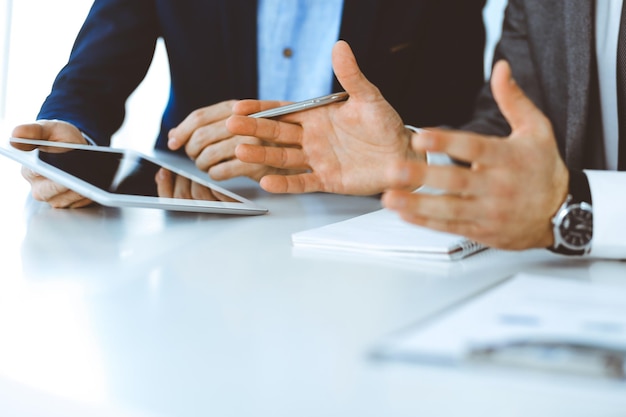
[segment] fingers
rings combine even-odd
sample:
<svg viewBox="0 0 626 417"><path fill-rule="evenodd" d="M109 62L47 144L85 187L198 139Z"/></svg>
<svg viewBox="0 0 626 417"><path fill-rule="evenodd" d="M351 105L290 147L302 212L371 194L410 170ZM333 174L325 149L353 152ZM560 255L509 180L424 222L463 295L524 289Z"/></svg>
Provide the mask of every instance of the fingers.
<svg viewBox="0 0 626 417"><path fill-rule="evenodd" d="M211 145L204 148L195 159L195 163L198 168L203 171L206 172L212 169L219 164L230 161L236 161L235 150L238 144L246 143L255 144L263 143L259 140L251 137L238 136L234 136ZM233 174L237 177L237 172Z"/></svg>
<svg viewBox="0 0 626 417"><path fill-rule="evenodd" d="M409 212L400 212L398 214L402 220L415 225L442 232L455 234L468 237L473 236L472 240L481 241L478 237L477 230L478 230L477 226L474 222L470 222L454 220L444 220L434 219L427 217L422 217Z"/></svg>
<svg viewBox="0 0 626 417"><path fill-rule="evenodd" d="M223 181L240 176L244 176L258 182L269 170L269 167L259 164L246 163L236 159L231 159L233 160L224 161L212 166L207 170L211 178L217 181Z"/></svg>
<svg viewBox="0 0 626 417"><path fill-rule="evenodd" d="M253 118L234 115L229 118L226 122L226 127L230 133L234 135L251 136L277 144L296 145L301 145L303 134L303 130L300 125L261 118Z"/></svg>
<svg viewBox="0 0 626 417"><path fill-rule="evenodd" d="M22 175L31 185L31 195L35 200L45 202L54 208L78 208L90 205L92 201L63 186L52 181L44 177L25 167L22 167Z"/></svg>
<svg viewBox="0 0 626 417"><path fill-rule="evenodd" d="M235 150L236 157L243 162L266 165L274 168L297 169L307 169L308 167L305 153L300 148L274 147L246 144L240 144Z"/></svg>
<svg viewBox="0 0 626 417"><path fill-rule="evenodd" d="M272 168L262 164L244 162L236 158L235 154L235 150L238 144L247 144L257 145L261 143L257 138L236 136L213 145L204 149L195 161L196 166L201 170L208 173L214 180L222 181L241 176L245 176L257 181Z"/></svg>
<svg viewBox="0 0 626 417"><path fill-rule="evenodd" d="M457 131L438 129L423 130L419 135L414 136L412 140L412 146L415 151L425 152L423 151L444 153L455 159L471 163L486 164L490 164L496 162L501 162L501 158L506 156L506 147L502 146L502 141L494 138L480 135L464 131Z"/></svg>
<svg viewBox="0 0 626 417"><path fill-rule="evenodd" d="M507 61L501 60L496 63L493 70L491 81L492 92L500 110L513 130L516 131L522 129L536 130L538 126L545 126L549 124L543 114L526 95L515 81L512 75L511 67Z"/></svg>
<svg viewBox="0 0 626 417"><path fill-rule="evenodd" d="M259 185L266 191L274 193L293 193L291 194L318 192L323 190L318 179L313 173L301 173L303 174L287 175L267 175L262 178Z"/></svg>
<svg viewBox="0 0 626 417"><path fill-rule="evenodd" d="M440 166L434 165L428 165L423 162L399 162L387 171L387 180L391 188L398 189L414 190L421 186L427 186L431 188L445 191L447 193L465 196L474 195L481 195L485 193L490 180L479 172L473 171L467 168L453 165Z"/></svg>
<svg viewBox="0 0 626 417"><path fill-rule="evenodd" d="M226 101L210 106L198 109L190 113L179 125L168 132L168 147L173 150L179 149L190 141L196 130L200 128L223 120L230 116L236 102L235 100Z"/></svg>
<svg viewBox="0 0 626 417"><path fill-rule="evenodd" d="M440 221L448 221L452 220L456 221L467 222L473 221L483 216L483 206L475 199L462 197L455 195L440 195L434 196L423 194L417 194L405 191L393 190L385 193L382 200L385 207L397 211L410 213L414 216L428 218Z"/></svg>
<svg viewBox="0 0 626 417"><path fill-rule="evenodd" d="M241 100L234 104L232 109L232 113L238 115L248 115L262 111L268 110L274 108L288 104L290 103L286 101L253 100Z"/></svg>
<svg viewBox="0 0 626 417"><path fill-rule="evenodd" d="M333 68L338 81L350 96L350 99L354 99L358 101L371 101L380 97L379 89L370 83L361 71L358 65L355 57L348 43L344 41L338 41L335 45L332 52L332 58Z"/></svg>
<svg viewBox="0 0 626 417"><path fill-rule="evenodd" d="M187 178L176 174L168 170L162 168L156 173L155 180L157 187L157 193L159 197L212 201L217 201L216 197L209 188Z"/></svg>
<svg viewBox="0 0 626 417"><path fill-rule="evenodd" d="M66 187L52 181L42 176L39 176L32 179L31 184L31 193L34 198L39 201L48 202L55 200L56 201L67 201L68 204L79 198L73 198L67 195L70 190ZM70 197L71 201L67 200L66 197ZM65 196L63 197L57 197L59 196Z"/></svg>
<svg viewBox="0 0 626 417"><path fill-rule="evenodd" d="M185 152L191 159L196 160L204 152L208 150L213 150L215 146L232 139L231 133L227 130L224 122L218 122L210 125L202 126L195 130L185 145Z"/></svg>
<svg viewBox="0 0 626 417"><path fill-rule="evenodd" d="M27 166L22 166L21 169L21 174L23 177L25 179L31 184L38 179L43 177L34 171L26 167Z"/></svg>
<svg viewBox="0 0 626 417"><path fill-rule="evenodd" d="M471 198L464 198L449 195L443 196L435 196L411 193L404 191L394 190L386 192L383 196L382 201L384 207L397 212L402 219L410 223L442 232L460 235L479 242L493 242L494 237L497 237L501 222L486 221L485 218L494 214L485 212L484 201Z"/></svg>
<svg viewBox="0 0 626 417"><path fill-rule="evenodd" d="M85 198L74 192L69 189L67 192L54 197L47 201L46 201L51 207L56 208L61 208L76 209L86 207L94 203L92 200Z"/></svg>
<svg viewBox="0 0 626 417"><path fill-rule="evenodd" d="M155 182L157 186L157 195L160 197L169 198L173 198L174 192L174 188L173 177L170 171L160 167L155 176Z"/></svg>
<svg viewBox="0 0 626 417"><path fill-rule="evenodd" d="M263 176L263 167L256 164L250 164L242 162L236 159L225 161L212 165L206 170L211 178L217 181L222 181L241 176L249 177L257 181ZM257 168L259 172L257 174Z"/></svg>

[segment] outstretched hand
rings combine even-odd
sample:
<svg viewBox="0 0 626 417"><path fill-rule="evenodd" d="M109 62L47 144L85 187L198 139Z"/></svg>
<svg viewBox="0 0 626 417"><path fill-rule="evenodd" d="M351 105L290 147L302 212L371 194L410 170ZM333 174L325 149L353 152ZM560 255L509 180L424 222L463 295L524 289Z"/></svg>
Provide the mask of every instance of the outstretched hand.
<svg viewBox="0 0 626 417"><path fill-rule="evenodd" d="M496 248L519 249L550 246L553 242L551 218L565 199L568 191L569 173L560 155L550 122L523 92L514 80L508 63L500 60L494 68L491 83L494 99L513 130L509 137L498 138L460 131L430 130L415 137L413 145L417 151L444 152L456 159L471 162L471 169L454 166L428 166L401 162L389 171L388 178L395 188L405 188L408 178L416 179L428 186L447 191L446 195L428 195L396 190L389 191L382 197L385 207L396 211L408 222L438 230L462 235Z"/></svg>
<svg viewBox="0 0 626 417"><path fill-rule="evenodd" d="M398 160L417 157L410 147L411 133L405 128L399 115L383 97L378 89L368 81L360 70L351 49L345 41L338 41L333 50L333 67L338 80L351 97L345 102L333 104L283 116L276 120L244 117L249 114L284 104L280 102L249 100L239 101L233 108L234 115L227 120L226 126L233 135L254 136L269 143L273 146L242 144L236 148L236 155L241 161L274 167L307 171L291 175L265 175L260 182L263 189L277 193L326 192L365 195L382 192L387 186L384 172Z"/></svg>

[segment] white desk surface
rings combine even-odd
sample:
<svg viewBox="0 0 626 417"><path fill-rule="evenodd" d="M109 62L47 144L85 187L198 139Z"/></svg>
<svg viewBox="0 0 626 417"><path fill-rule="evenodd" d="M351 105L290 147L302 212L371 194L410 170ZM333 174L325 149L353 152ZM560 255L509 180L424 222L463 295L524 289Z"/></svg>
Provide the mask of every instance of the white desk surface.
<svg viewBox="0 0 626 417"><path fill-rule="evenodd" d="M54 210L27 197L29 188L13 161L0 160L3 195L0 210L0 416L144 416L167 417L214 416L297 417L492 416L626 416L626 384L607 383L563 377L506 373L495 375L402 363L381 363L368 357L373 347L386 336L491 286L521 270L542 272L573 279L609 282L626 292L626 263L606 261L570 261L540 250L520 253L486 252L460 262L437 268L418 263L392 264L371 259L292 252L290 233L352 217L381 207L377 199L316 194L296 196L268 195L250 181L234 181L231 189L271 209L268 215L248 217L166 213L148 209L115 209L99 207L75 210Z"/></svg>

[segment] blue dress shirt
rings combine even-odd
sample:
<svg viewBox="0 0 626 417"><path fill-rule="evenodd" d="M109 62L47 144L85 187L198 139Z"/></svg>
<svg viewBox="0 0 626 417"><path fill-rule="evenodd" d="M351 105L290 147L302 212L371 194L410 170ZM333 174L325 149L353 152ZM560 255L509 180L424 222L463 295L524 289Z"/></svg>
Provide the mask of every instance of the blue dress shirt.
<svg viewBox="0 0 626 417"><path fill-rule="evenodd" d="M343 8L343 0L259 0L258 5L258 91L260 99L299 101L331 93L333 78L331 51L334 44L338 39Z"/></svg>

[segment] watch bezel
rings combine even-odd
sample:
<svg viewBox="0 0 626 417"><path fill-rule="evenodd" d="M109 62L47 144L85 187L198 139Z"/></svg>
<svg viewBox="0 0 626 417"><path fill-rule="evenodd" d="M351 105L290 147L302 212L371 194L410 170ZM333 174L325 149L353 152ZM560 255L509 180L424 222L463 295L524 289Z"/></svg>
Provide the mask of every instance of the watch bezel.
<svg viewBox="0 0 626 417"><path fill-rule="evenodd" d="M568 230L562 230L564 222L568 216L572 215L576 210L581 210L590 214L591 227L593 224L593 213L592 206L586 202L579 202L573 203L571 195L569 195L552 220L553 226L554 244L552 248L555 251L559 252L559 248L564 248L570 251L582 254L587 253L590 249L593 237L593 233L589 233L589 238L580 245L576 245L569 242L563 232Z"/></svg>

